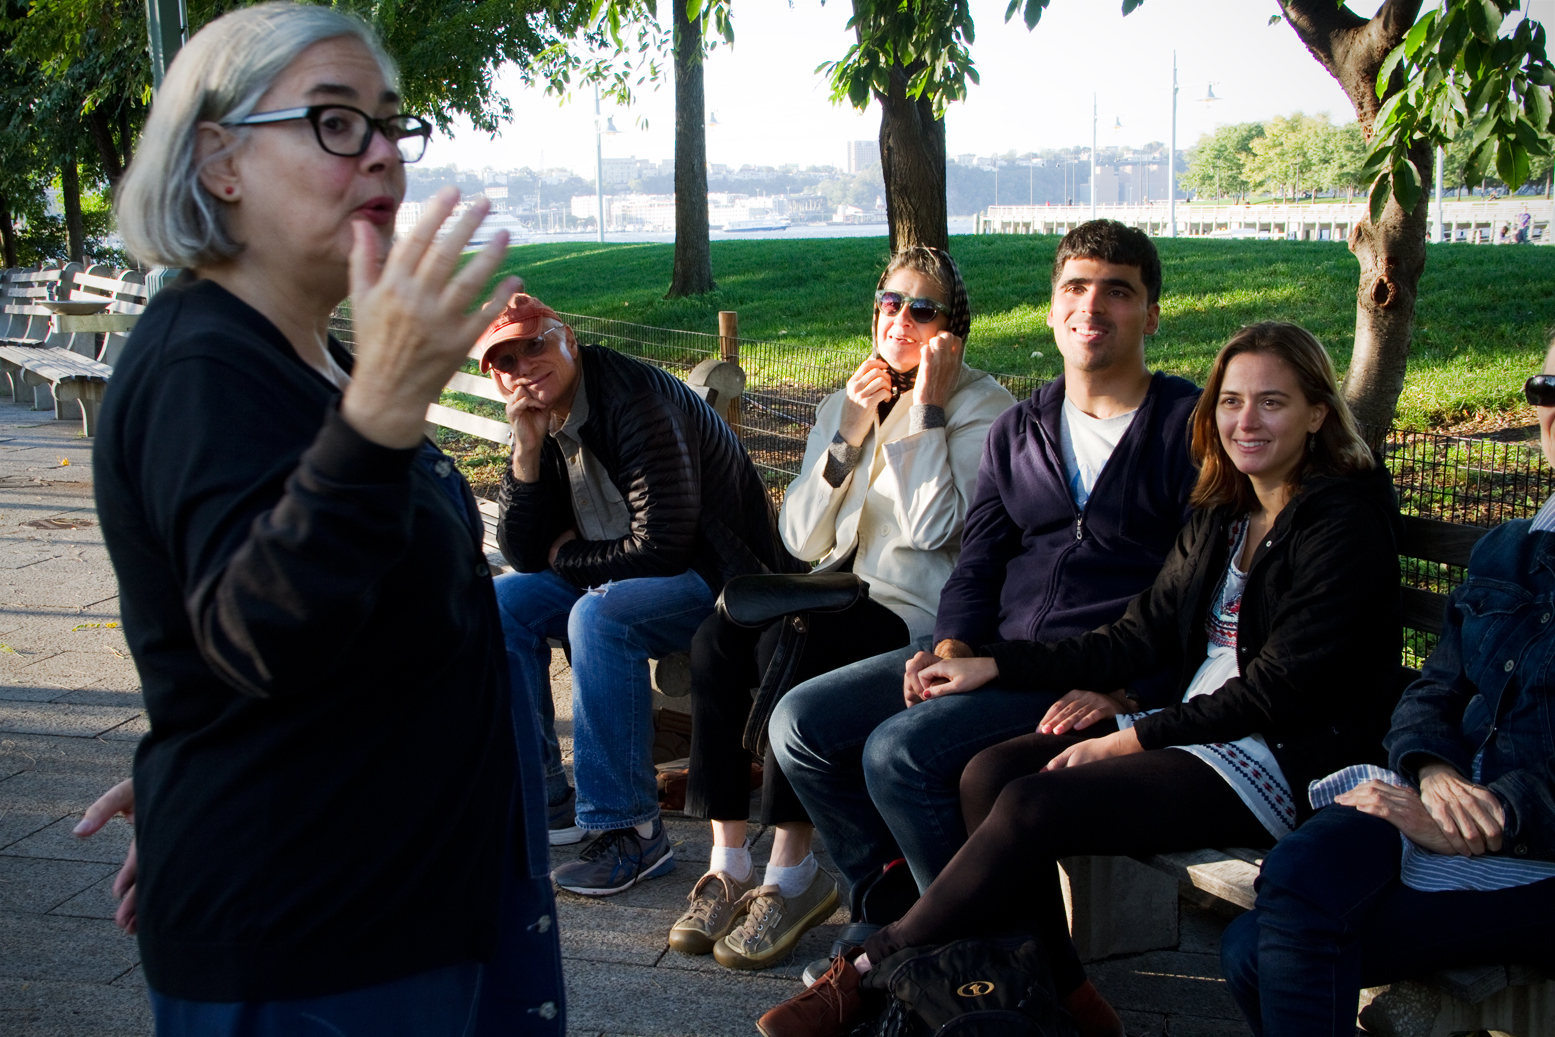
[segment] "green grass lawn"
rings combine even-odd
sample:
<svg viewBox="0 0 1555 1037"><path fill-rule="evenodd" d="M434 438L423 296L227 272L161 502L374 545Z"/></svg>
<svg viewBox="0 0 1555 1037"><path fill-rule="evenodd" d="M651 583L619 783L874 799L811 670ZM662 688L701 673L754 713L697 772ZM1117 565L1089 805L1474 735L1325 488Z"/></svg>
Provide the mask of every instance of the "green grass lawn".
<svg viewBox="0 0 1555 1037"><path fill-rule="evenodd" d="M885 237L714 242L712 248L717 291L695 299L665 300L674 246L661 244L543 243L513 248L503 272L524 276L530 290L558 310L693 331L716 332L718 310L738 311L742 339L758 339L821 361L854 363L867 353L872 292L887 255ZM1421 285L1410 371L1400 403L1399 425L1417 429L1517 406L1523 379L1536 370L1555 319L1555 248L1448 245L1433 246ZM1147 346L1151 365L1201 381L1218 347L1239 325L1278 318L1304 324L1328 346L1342 373L1352 350L1358 267L1344 243L1157 239L1164 266L1161 331ZM967 282L974 315L967 360L983 369L1052 378L1062 367L1046 320L1051 262L1059 239L1051 236L958 236L951 243Z"/></svg>

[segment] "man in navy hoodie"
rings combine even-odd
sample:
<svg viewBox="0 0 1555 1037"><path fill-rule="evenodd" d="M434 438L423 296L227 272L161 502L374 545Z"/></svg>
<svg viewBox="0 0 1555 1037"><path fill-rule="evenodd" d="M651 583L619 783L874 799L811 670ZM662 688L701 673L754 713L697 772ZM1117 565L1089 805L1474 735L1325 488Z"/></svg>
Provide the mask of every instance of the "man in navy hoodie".
<svg viewBox="0 0 1555 1037"><path fill-rule="evenodd" d="M1153 582L1189 512L1188 498L1197 475L1189 455L1188 420L1200 392L1191 382L1147 369L1143 339L1157 330L1162 269L1149 236L1114 221L1094 220L1075 228L1062 240L1054 263L1050 317L1065 373L996 419L986 443L957 566L941 592L935 634L908 648L838 669L793 688L774 711L769 728L773 751L853 891L854 921L860 921L861 893L886 864L904 856L920 889L926 888L966 839L957 786L965 764L983 748L1035 730L1056 697L995 687L926 701L916 694L915 673L935 658L974 654L978 645L1007 640L1055 640L1094 629L1120 617L1129 601ZM1077 690L1064 697L1065 727L1120 710L1165 705L1165 680L1123 689Z"/></svg>

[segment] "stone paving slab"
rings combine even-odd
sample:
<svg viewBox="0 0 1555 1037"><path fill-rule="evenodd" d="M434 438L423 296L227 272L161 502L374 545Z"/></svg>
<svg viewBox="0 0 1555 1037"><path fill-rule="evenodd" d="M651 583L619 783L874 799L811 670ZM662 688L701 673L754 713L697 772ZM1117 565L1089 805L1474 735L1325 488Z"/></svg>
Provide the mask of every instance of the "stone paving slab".
<svg viewBox="0 0 1555 1037"><path fill-rule="evenodd" d="M101 541L91 495L90 441L79 437L79 423L59 422L0 398L0 1036L145 1037L152 1027L135 941L113 927L112 880L129 842L129 826L118 819L91 840L77 840L70 832L86 805L129 772L136 742L146 729L139 683L120 628L116 584ZM796 991L805 962L826 952L844 910L805 936L790 959L762 973L726 971L709 957L686 957L666 948L667 932L710 854L709 825L671 814L666 820L679 864L675 872L614 897L598 899L559 894L558 913L568 989L569 1034L617 1037L749 1037L760 1012ZM1091 973L1136 1033L1176 1037L1245 1035L1217 973L1218 938L1225 919L1185 904L1179 949L1098 963ZM553 685L565 763L571 763L570 674L559 651L553 659ZM771 840L758 833L752 850L758 866L764 864ZM554 848L554 863L576 859L580 846ZM685 709L684 699L655 703Z"/></svg>

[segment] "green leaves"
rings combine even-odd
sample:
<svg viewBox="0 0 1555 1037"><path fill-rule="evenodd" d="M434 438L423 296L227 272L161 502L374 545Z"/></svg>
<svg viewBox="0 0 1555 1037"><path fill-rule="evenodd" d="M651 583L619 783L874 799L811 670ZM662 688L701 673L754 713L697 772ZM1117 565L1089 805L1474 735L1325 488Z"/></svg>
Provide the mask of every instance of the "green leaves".
<svg viewBox="0 0 1555 1037"><path fill-rule="evenodd" d="M1555 111L1550 92L1555 83L1542 26L1524 19L1510 35L1500 35L1506 16L1517 8L1516 0L1449 0L1422 15L1380 65L1374 87L1382 102L1371 123L1371 151L1362 173L1372 182L1371 207L1374 222L1391 196L1408 211L1419 201L1423 179L1408 153L1421 141L1437 147L1463 141L1454 154L1465 183L1475 187L1492 167L1510 190L1521 186L1530 176L1533 158L1550 154L1549 134L1555 127Z"/></svg>

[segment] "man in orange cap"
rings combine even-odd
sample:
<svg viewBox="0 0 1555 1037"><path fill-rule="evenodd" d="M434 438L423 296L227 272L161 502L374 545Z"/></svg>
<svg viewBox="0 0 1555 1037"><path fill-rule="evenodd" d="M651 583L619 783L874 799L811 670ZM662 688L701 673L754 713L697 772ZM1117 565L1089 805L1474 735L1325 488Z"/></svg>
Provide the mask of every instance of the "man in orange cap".
<svg viewBox="0 0 1555 1037"><path fill-rule="evenodd" d="M552 845L593 837L579 859L552 872L558 887L589 895L607 895L673 870L674 858L659 818L653 764L649 658L686 649L727 579L737 574L795 569L775 532L763 483L731 428L681 380L658 368L597 345L582 345L554 311L532 296L518 292L482 337L481 370L490 374L506 402L514 449L500 491L499 545L517 572L499 577L496 586L513 679L514 708L537 708L543 721ZM554 731L547 637L563 637L571 643L575 792L566 785Z"/></svg>

